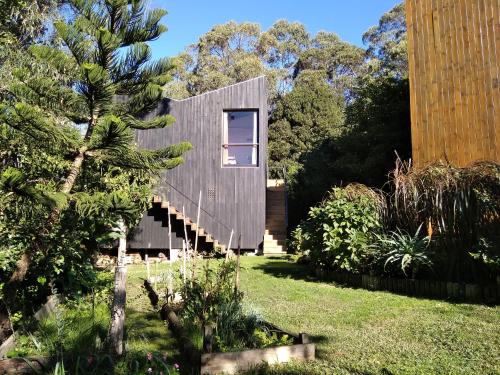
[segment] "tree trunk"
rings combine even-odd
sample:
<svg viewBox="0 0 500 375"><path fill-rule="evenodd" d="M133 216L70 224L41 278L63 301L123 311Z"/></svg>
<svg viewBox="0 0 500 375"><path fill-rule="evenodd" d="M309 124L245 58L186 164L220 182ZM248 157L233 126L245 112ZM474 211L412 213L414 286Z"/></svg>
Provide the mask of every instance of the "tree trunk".
<svg viewBox="0 0 500 375"><path fill-rule="evenodd" d="M119 355L123 355L123 340L125 316L126 294L126 285L127 269L124 263L126 251L126 237L127 229L123 221L120 224L120 229L122 233L122 236L119 241L118 258L117 266L115 272L114 296L111 311L111 324L109 334L110 351L114 354Z"/></svg>

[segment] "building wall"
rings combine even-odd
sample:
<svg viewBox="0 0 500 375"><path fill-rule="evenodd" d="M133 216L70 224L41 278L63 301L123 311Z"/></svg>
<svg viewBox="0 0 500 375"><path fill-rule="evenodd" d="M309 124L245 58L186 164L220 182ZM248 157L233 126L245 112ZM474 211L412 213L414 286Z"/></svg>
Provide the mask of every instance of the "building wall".
<svg viewBox="0 0 500 375"><path fill-rule="evenodd" d="M235 230L231 247L236 247L238 238L241 233L241 246L245 249L257 249L262 242L265 228L266 165L267 153L267 89L265 77L260 77L180 101L165 99L148 118L169 113L176 118L175 124L169 128L139 131L135 135L140 148L155 149L183 141L190 141L194 149L185 154L185 163L163 174L157 194L170 201L171 205L181 211L184 205L187 216L195 222L200 189L202 194L200 225L222 244L227 245L232 228ZM258 109L259 150L257 167L222 167L223 110ZM132 248L140 249L149 248L168 248L166 220L162 222L155 221L153 213L146 214L130 242ZM179 247L178 238L174 240L173 246Z"/></svg>
<svg viewBox="0 0 500 375"><path fill-rule="evenodd" d="M406 0L406 7L408 34L413 159L418 167L437 160L447 160L456 165L463 166L477 160L500 160L500 0Z"/></svg>

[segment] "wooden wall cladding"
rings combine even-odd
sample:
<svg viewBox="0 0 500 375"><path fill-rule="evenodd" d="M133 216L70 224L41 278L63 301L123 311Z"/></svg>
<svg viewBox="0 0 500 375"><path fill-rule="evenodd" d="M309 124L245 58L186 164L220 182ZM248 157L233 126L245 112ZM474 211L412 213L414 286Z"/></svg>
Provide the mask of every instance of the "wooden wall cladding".
<svg viewBox="0 0 500 375"><path fill-rule="evenodd" d="M408 32L408 40L413 160L418 167L439 160L446 160L458 166L464 166L476 160L492 160L500 163L500 0L406 0L406 12Z"/></svg>

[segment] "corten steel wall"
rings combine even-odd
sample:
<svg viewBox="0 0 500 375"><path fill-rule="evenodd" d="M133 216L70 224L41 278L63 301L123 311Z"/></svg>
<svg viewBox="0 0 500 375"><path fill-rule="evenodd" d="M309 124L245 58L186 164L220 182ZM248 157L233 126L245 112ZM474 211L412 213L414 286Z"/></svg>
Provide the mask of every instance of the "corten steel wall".
<svg viewBox="0 0 500 375"><path fill-rule="evenodd" d="M477 160L500 160L500 0L406 0L409 60L413 159L418 167L437 160L447 160L456 165L463 166Z"/></svg>
<svg viewBox="0 0 500 375"><path fill-rule="evenodd" d="M235 231L231 247L236 247L238 237L241 233L241 246L245 249L257 249L263 240L265 225L266 166L267 150L267 88L265 76L253 79L180 101L166 99L147 118L170 113L176 118L175 124L168 128L136 132L136 139L140 148L155 149L183 141L189 141L194 149L186 153L184 164L166 172L163 176L157 193L167 199L180 211L185 206L186 216L196 221L199 192L202 191L200 226L221 243L227 245L232 227ZM251 109L258 110L258 167L222 167L223 110ZM146 214L129 242L132 249L168 249L166 221L154 221L154 217ZM180 237L173 238L173 247L177 248L181 246ZM215 189L215 196L209 193L209 189Z"/></svg>

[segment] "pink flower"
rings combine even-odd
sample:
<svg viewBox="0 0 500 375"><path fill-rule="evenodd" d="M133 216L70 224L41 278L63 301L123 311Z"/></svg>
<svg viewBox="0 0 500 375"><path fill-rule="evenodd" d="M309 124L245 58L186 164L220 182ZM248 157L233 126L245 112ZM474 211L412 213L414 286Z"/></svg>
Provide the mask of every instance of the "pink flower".
<svg viewBox="0 0 500 375"><path fill-rule="evenodd" d="M148 368L147 371L147 373L152 373L153 372L152 368Z"/></svg>
<svg viewBox="0 0 500 375"><path fill-rule="evenodd" d="M179 364L175 363L174 366L175 369L177 370L181 369L180 368Z"/></svg>
<svg viewBox="0 0 500 375"><path fill-rule="evenodd" d="M149 362L150 361L153 359L153 356L151 352L148 352L146 356Z"/></svg>

